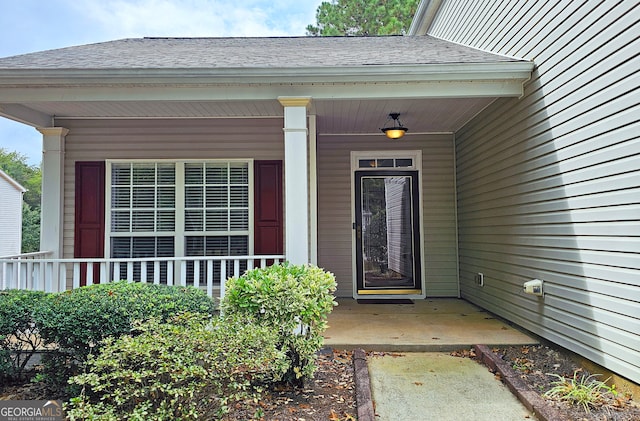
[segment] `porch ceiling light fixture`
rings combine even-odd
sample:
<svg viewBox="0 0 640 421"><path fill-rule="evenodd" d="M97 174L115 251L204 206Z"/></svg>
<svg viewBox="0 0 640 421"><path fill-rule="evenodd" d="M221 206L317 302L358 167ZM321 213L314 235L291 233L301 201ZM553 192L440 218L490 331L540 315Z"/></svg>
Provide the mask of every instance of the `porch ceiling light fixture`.
<svg viewBox="0 0 640 421"><path fill-rule="evenodd" d="M400 113L390 113L385 123L384 127L380 129L383 133L384 132L387 138L396 140L404 136L408 129L402 123L399 118Z"/></svg>

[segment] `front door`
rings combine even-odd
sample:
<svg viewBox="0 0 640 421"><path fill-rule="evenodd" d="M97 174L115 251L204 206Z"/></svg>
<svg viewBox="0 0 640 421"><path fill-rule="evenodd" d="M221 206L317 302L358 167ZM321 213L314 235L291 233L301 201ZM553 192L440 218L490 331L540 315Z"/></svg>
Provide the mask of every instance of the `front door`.
<svg viewBox="0 0 640 421"><path fill-rule="evenodd" d="M422 295L421 268L420 262L419 203L418 172L401 170L355 171L355 230L357 290L357 295Z"/></svg>

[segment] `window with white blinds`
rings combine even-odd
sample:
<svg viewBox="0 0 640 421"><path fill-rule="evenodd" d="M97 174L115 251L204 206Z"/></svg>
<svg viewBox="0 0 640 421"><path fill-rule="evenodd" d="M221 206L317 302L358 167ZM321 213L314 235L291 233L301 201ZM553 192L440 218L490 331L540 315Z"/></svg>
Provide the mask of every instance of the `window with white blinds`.
<svg viewBox="0 0 640 421"><path fill-rule="evenodd" d="M108 231L110 256L117 258L184 256L236 256L250 254L251 200L251 167L247 161L220 162L190 162L110 162L108 168L110 173L107 199L110 223ZM147 277L153 279L153 268L147 268ZM134 271L135 277L139 278L139 264ZM160 267L162 272L166 272L166 264ZM193 263L186 269L191 272ZM219 270L219 264L213 270Z"/></svg>

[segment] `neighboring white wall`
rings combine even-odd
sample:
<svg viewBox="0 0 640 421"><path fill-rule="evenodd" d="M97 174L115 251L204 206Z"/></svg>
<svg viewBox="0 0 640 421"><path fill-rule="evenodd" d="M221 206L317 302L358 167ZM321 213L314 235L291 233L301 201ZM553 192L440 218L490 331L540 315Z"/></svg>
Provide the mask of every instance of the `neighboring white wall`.
<svg viewBox="0 0 640 421"><path fill-rule="evenodd" d="M0 169L0 256L7 256L21 253L22 225L22 197L25 189L4 172Z"/></svg>
<svg viewBox="0 0 640 421"><path fill-rule="evenodd" d="M335 274L338 284L337 296L342 297L353 297L352 238L352 213L350 151L369 151L422 150L422 193L425 265L427 297L458 297L455 221L455 194L453 144L452 135L408 135L399 141L390 141L381 134L373 136L318 136L318 264Z"/></svg>
<svg viewBox="0 0 640 421"><path fill-rule="evenodd" d="M385 179L386 214L387 238L388 268L406 277L413 277L413 272L411 218L411 208L410 203L411 187L406 178L402 177Z"/></svg>
<svg viewBox="0 0 640 421"><path fill-rule="evenodd" d="M428 34L493 52L533 60L537 67L522 99L503 99L496 102L456 134L461 296L550 340L580 354L636 382L640 382L640 143L639 102L640 70L638 34L640 30L640 9L636 1L609 2L561 1L528 2L513 0L500 2L444 1ZM523 294L523 282L535 278L544 279L544 298ZM472 282L475 272L484 272L486 285L481 288Z"/></svg>
<svg viewBox="0 0 640 421"><path fill-rule="evenodd" d="M75 162L114 159L224 159L243 158L267 160L284 160L283 123L282 118L249 120L237 119L209 119L181 120L161 119L139 120L56 120L57 124L70 129L66 142L64 188L65 192L64 233L64 257L74 257L74 206Z"/></svg>

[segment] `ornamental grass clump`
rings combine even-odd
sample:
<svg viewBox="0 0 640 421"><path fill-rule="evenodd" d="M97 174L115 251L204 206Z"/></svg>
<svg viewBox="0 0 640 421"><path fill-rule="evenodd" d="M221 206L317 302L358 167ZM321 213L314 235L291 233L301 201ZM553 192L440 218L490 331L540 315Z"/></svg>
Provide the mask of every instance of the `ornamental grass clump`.
<svg viewBox="0 0 640 421"><path fill-rule="evenodd" d="M327 326L327 318L335 305L334 294L336 284L334 275L314 265L294 265L285 263L247 271L244 275L227 280L225 295L221 305L221 311L226 316L240 317L275 329L279 335L279 346L286 352L290 366L285 376L285 380L300 384L304 378L311 378L316 368L315 361L317 352L323 345L323 334Z"/></svg>
<svg viewBox="0 0 640 421"><path fill-rule="evenodd" d="M553 382L554 387L545 393L545 396L567 402L571 404L581 405L586 413L590 412L590 408L601 406L606 402L605 396L610 395L614 397L618 394L615 385L610 386L606 383L609 379L601 381L595 379L596 375L582 376L578 380L578 373L574 372L573 378L568 378L555 374L548 374L559 379Z"/></svg>

